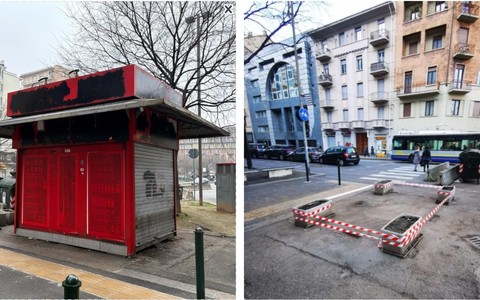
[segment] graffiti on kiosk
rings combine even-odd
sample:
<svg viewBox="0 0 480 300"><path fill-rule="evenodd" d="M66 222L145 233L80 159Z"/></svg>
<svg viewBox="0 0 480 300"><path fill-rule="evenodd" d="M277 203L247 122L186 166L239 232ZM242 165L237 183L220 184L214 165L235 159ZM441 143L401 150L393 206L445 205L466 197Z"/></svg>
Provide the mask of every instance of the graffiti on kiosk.
<svg viewBox="0 0 480 300"><path fill-rule="evenodd" d="M149 170L144 173L143 178L146 182L146 197L163 196L165 193L165 184L160 180L159 179L160 184L157 184L157 178L156 174Z"/></svg>

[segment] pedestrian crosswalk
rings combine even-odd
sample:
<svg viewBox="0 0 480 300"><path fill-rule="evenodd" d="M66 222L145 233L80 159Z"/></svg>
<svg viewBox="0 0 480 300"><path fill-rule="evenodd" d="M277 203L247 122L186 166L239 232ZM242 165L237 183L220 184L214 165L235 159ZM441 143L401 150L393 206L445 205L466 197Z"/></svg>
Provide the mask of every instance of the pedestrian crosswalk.
<svg viewBox="0 0 480 300"><path fill-rule="evenodd" d="M388 180L399 180L406 181L413 180L419 178L423 178L424 174L423 169L420 167L418 168L418 172L413 171L413 165L409 165L407 166L402 166L372 174L370 174L364 177L360 177L359 179L375 181Z"/></svg>

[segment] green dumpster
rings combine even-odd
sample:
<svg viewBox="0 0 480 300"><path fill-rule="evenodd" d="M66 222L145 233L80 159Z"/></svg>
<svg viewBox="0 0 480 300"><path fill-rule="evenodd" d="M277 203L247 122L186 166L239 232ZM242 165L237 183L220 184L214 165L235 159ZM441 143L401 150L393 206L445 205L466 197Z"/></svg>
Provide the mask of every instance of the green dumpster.
<svg viewBox="0 0 480 300"><path fill-rule="evenodd" d="M15 178L2 178L4 179L0 179L0 193L2 206L6 209L14 209L13 205L11 205L11 200L13 200L14 202L15 196L15 185L16 181Z"/></svg>

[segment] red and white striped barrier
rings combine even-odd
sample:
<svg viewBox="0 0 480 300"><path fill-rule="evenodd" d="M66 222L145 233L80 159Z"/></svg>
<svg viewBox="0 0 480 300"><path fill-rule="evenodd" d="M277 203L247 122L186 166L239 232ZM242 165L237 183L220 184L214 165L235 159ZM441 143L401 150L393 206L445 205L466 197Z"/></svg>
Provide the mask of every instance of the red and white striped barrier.
<svg viewBox="0 0 480 300"><path fill-rule="evenodd" d="M462 162L459 166L459 173L463 173L463 164Z"/></svg>
<svg viewBox="0 0 480 300"><path fill-rule="evenodd" d="M294 214L300 215L311 216L315 215L328 209L331 207L332 207L332 203L330 203L326 205L315 211L307 213L306 212L301 210L295 209L292 210Z"/></svg>

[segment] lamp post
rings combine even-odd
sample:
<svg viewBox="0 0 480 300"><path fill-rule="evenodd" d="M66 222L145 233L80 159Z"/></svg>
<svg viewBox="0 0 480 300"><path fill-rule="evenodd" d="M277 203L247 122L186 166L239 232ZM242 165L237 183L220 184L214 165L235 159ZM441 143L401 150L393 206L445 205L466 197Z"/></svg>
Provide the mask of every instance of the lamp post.
<svg viewBox="0 0 480 300"><path fill-rule="evenodd" d="M200 58L201 54L200 43L200 17L205 19L209 16L208 12L201 13L203 14L187 17L185 20L186 23L190 25L196 21L196 34L197 46L196 44L197 52L197 94L198 112L198 116L201 117L201 100L200 77ZM199 184L199 205L203 206L203 179L202 156L202 142L201 138L198 138L198 150L199 156L198 154Z"/></svg>

